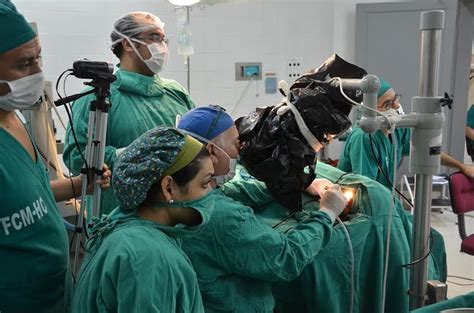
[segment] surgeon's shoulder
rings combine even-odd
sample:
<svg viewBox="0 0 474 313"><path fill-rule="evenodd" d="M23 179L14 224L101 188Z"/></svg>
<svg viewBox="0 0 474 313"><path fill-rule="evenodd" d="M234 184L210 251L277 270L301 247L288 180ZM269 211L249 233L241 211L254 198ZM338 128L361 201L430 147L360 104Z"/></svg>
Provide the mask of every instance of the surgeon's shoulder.
<svg viewBox="0 0 474 313"><path fill-rule="evenodd" d="M368 133L364 132L361 128L357 127L355 127L347 139L347 144L351 145L352 144L365 144L370 142L370 138Z"/></svg>
<svg viewBox="0 0 474 313"><path fill-rule="evenodd" d="M254 212L251 207L245 205L240 202L233 199L227 196L220 190L215 190L215 207L212 214L211 222L224 224L244 222L250 217L254 217Z"/></svg>
<svg viewBox="0 0 474 313"><path fill-rule="evenodd" d="M138 226L119 230L113 233L109 239L108 246L103 252L101 258L105 262L104 267L115 276L118 271L130 271L136 281L147 281L152 280L158 282L166 281L171 282L167 286L172 282L176 284L182 284L176 277L179 276L193 277L194 273L191 263L174 239L168 236L157 228Z"/></svg>
<svg viewBox="0 0 474 313"><path fill-rule="evenodd" d="M116 252L125 256L143 258L157 257L161 255L165 255L173 252L177 246L174 239L170 237L157 228L150 225L142 224L144 225L138 225L131 227L127 227L114 231L109 238L109 246L117 245Z"/></svg>
<svg viewBox="0 0 474 313"><path fill-rule="evenodd" d="M179 83L176 80L164 78L161 78L162 86L166 88L171 89L182 92L187 94L187 92L185 88Z"/></svg>

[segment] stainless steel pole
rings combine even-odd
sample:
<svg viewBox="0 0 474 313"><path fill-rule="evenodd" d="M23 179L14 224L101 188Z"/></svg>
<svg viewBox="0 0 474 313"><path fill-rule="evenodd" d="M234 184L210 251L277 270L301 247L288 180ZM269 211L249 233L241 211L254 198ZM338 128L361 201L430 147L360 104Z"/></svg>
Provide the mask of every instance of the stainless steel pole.
<svg viewBox="0 0 474 313"><path fill-rule="evenodd" d="M441 143L441 130L430 125L419 129L415 126L412 139L412 154L419 154L411 159L413 170L415 174L415 202L411 254L413 261L420 260L428 254L429 250L430 221L432 182L432 175L439 166L440 160L440 152L431 145L427 146L426 141L432 137ZM419 96L424 98L437 97L438 91L441 44L441 33L444 26L444 10L422 12L420 24L421 36L420 67ZM426 291L428 257L413 265L410 280L410 310L424 306ZM413 107L413 112L420 112L420 115L430 114L434 115L439 114L441 104L438 109L435 105L432 111ZM424 165L420 161L420 156L426 156Z"/></svg>
<svg viewBox="0 0 474 313"><path fill-rule="evenodd" d="M189 94L191 94L190 83L191 78L190 77L190 58L189 54L186 58L187 72L187 90ZM186 9L186 16L188 24L190 25L190 6L187 6Z"/></svg>

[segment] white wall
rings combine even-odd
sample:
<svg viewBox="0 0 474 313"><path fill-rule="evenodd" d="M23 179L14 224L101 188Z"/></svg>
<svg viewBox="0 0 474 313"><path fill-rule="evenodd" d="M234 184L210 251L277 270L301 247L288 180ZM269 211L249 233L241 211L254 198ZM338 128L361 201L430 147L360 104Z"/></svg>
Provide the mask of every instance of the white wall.
<svg viewBox="0 0 474 313"><path fill-rule="evenodd" d="M287 60L294 58L301 58L303 70L316 67L334 52L350 62L354 62L355 3L368 2L387 2L382 0L302 0L298 1L284 0L236 0L229 3L193 8L190 15L195 54L191 58L191 96L198 105L219 104L231 111L248 86L240 104L233 115L237 117L248 113L258 106L275 105L282 97L278 94L268 95L264 94L264 80L250 83L235 81L234 62L262 62L263 74L274 71L279 79L291 80L287 77ZM56 0L16 0L15 4L28 20L37 22L43 49L43 61L46 78L55 82L60 73L71 66L74 61L84 57L95 60L104 60L117 64L117 59L109 50L109 36L115 20L123 14L132 11L149 11L157 15L166 23L165 30L171 41L170 46L171 56L166 70L162 72L163 76L176 79L186 87L186 73L182 57L177 55L176 34L176 19L172 11L173 7L167 1L159 0L124 1L104 0L97 1L87 0L66 1ZM69 77L66 91L70 95L83 89L82 81ZM327 156L337 160L343 145L336 141L327 149ZM58 137L64 136L61 130Z"/></svg>
<svg viewBox="0 0 474 313"><path fill-rule="evenodd" d="M317 66L333 52L332 14L333 4L329 1L301 2L280 1L276 2L250 1L248 3L232 5L226 4L207 7L203 10L192 10L191 21L196 53L192 58L191 95L200 106L211 103L223 105L231 111L248 84L247 81L235 82L234 62L262 62L263 72L276 72L278 79L287 79L287 61L292 58L302 58L302 68L307 69ZM258 106L277 104L282 95L264 95L264 80L251 83L235 115L236 116L248 113Z"/></svg>
<svg viewBox="0 0 474 313"><path fill-rule="evenodd" d="M334 2L329 0L307 1L274 0L246 1L241 0L230 3L193 8L190 15L195 54L191 58L191 94L197 105L219 104L231 111L249 83L235 81L234 62L263 62L263 73L270 72L276 73L278 79L287 79L287 61L292 58L301 58L303 70L316 67L334 52ZM117 64L117 60L109 50L109 37L114 21L124 13L137 10L153 12L166 23L165 30L171 41L170 47L171 57L163 76L176 79L186 87L186 74L182 57L177 55L176 36L176 19L172 11L172 6L166 1L151 0L147 1L120 1L104 0L98 1L78 0L74 1L46 0L16 0L15 4L28 20L37 22L43 49L43 61L46 78L54 82L62 71L70 67L75 60L86 57L95 60L105 60ZM251 112L256 106L275 105L281 98L280 94L264 95L264 80L252 82L235 113L235 117ZM72 94L82 89L82 82L74 78L68 78L67 93Z"/></svg>
<svg viewBox="0 0 474 313"><path fill-rule="evenodd" d="M359 3L396 2L407 2L407 0L392 0L388 1L384 0L334 0L333 33L333 39L334 51L340 56L349 62L355 62L355 37L356 15L356 4ZM343 147L344 143L335 140L327 149L326 154L329 158L338 159Z"/></svg>

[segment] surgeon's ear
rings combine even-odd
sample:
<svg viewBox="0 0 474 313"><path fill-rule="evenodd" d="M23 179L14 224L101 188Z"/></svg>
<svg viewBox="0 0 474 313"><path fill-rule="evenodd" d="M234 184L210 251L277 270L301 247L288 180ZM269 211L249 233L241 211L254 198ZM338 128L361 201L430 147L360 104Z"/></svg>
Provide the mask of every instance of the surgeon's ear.
<svg viewBox="0 0 474 313"><path fill-rule="evenodd" d="M209 143L209 144L206 145L206 149L208 150L210 157L214 167L218 164L218 159L216 155L216 150L217 150L214 145Z"/></svg>
<svg viewBox="0 0 474 313"><path fill-rule="evenodd" d="M134 52L133 48L131 46L130 42L126 39L122 39L122 46L125 51L130 52Z"/></svg>
<svg viewBox="0 0 474 313"><path fill-rule="evenodd" d="M176 196L175 184L172 177L170 176L166 176L160 181L161 190L163 197L163 201L168 203L170 200L174 200L173 196Z"/></svg>

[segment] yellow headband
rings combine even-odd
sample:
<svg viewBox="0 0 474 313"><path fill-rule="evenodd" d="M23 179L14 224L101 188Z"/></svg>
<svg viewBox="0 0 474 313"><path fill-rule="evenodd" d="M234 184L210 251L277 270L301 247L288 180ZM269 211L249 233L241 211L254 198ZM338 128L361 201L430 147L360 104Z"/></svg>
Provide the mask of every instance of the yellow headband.
<svg viewBox="0 0 474 313"><path fill-rule="evenodd" d="M164 173L162 177L175 173L182 169L194 160L201 150L204 145L197 140L186 134L184 138L185 143L182 149L178 154L174 162Z"/></svg>

